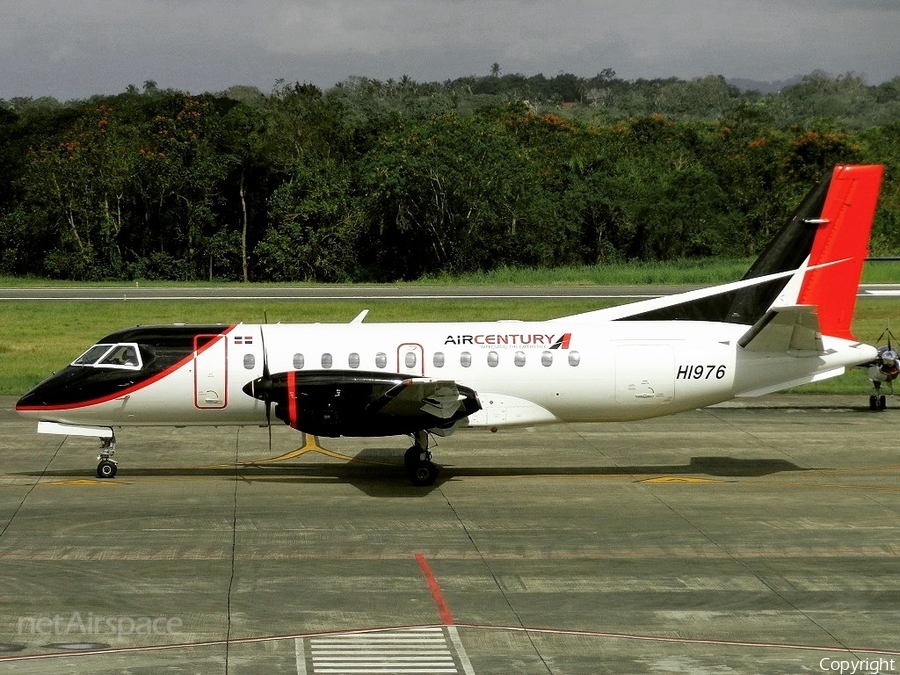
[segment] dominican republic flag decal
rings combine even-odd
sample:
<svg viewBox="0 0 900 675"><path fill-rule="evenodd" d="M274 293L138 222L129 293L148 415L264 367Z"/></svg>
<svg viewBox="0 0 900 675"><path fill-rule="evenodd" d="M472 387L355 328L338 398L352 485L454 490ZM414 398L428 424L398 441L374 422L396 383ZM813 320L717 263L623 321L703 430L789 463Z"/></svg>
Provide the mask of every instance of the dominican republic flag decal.
<svg viewBox="0 0 900 675"><path fill-rule="evenodd" d="M253 342L253 336L234 336L234 345L251 345Z"/></svg>
<svg viewBox="0 0 900 675"><path fill-rule="evenodd" d="M564 333L549 349L561 349L568 350L571 337L571 333Z"/></svg>

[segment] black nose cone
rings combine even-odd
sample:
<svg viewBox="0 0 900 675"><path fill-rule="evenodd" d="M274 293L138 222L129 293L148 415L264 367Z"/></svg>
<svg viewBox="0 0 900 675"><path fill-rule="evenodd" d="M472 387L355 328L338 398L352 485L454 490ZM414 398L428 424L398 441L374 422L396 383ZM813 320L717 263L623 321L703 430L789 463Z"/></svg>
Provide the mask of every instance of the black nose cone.
<svg viewBox="0 0 900 675"><path fill-rule="evenodd" d="M22 412L40 409L53 404L56 398L52 393L58 389L53 381L55 378L51 377L35 386L19 398L16 404L16 410Z"/></svg>
<svg viewBox="0 0 900 675"><path fill-rule="evenodd" d="M271 395L273 387L271 378L267 377L262 377L251 381L244 385L242 389L245 394L254 398L265 401L271 400Z"/></svg>

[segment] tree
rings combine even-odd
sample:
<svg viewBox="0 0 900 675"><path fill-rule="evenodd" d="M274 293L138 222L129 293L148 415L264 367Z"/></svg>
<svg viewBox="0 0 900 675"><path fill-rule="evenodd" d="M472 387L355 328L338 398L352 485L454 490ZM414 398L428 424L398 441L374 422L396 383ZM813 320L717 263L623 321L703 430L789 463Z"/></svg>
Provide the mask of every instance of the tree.
<svg viewBox="0 0 900 675"><path fill-rule="evenodd" d="M223 131L221 120L223 109L236 104L206 95L199 97L176 93L161 98L155 117L147 127L138 167L140 198L145 210L143 240L138 244L143 251L149 247L167 253L182 261L185 275L191 278L206 275L208 264L208 239L221 228L216 212L222 198L222 186L228 172L228 165L221 161L218 152Z"/></svg>
<svg viewBox="0 0 900 675"><path fill-rule="evenodd" d="M815 73L779 93L740 92L716 75L685 82L676 78L626 81L607 69L592 77L503 74L496 63L490 75L419 84L407 76L384 81L354 76L327 91L311 85L280 83L270 96L239 86L219 95L162 90L151 79L120 94L64 103L49 98L0 100L0 271L86 279L109 278L385 280L488 269L503 265L540 266L699 255L752 255L813 183L839 162L879 162L888 166L871 246L883 255L900 250L895 174L899 173L896 121L900 109L899 80L871 87L860 76Z"/></svg>
<svg viewBox="0 0 900 675"><path fill-rule="evenodd" d="M240 217L240 255L242 280L246 283L250 280L249 265L249 252L251 248L251 222L257 210L264 212L264 204L270 170L266 163L264 155L264 129L265 119L259 109L241 105L230 109L223 119L224 132L222 138L222 160L227 165L230 174L236 174L236 178L232 177L228 184L236 186Z"/></svg>
<svg viewBox="0 0 900 675"><path fill-rule="evenodd" d="M74 124L32 151L26 178L29 200L44 204L44 209L56 223L58 245L49 253L48 263L55 274L77 278L100 278L115 277L121 274L123 262L121 239L125 217L123 209L135 162L137 141L133 129L123 122L112 108L102 105L86 108Z"/></svg>
<svg viewBox="0 0 900 675"><path fill-rule="evenodd" d="M503 264L547 265L566 257L572 239L561 216L554 154L545 147L530 147L529 118L520 116L521 107L514 107L509 121L503 108L468 117L450 114L415 124L398 126L368 155L363 165L363 191L368 197L367 211L373 216L371 246L365 254L365 263L391 278L412 278L441 271L453 273L490 269Z"/></svg>
<svg viewBox="0 0 900 675"><path fill-rule="evenodd" d="M362 233L360 212L353 194L351 174L346 168L332 161L309 158L296 162L291 171L292 179L275 189L270 200L270 226L255 250L262 271L268 279L283 281L295 280L336 282L357 280L357 242Z"/></svg>

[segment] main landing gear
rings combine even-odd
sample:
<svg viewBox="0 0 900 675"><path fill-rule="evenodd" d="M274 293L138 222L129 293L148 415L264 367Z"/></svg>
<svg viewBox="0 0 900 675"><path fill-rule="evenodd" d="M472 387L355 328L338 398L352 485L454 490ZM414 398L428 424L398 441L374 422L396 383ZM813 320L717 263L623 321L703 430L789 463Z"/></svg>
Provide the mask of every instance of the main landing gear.
<svg viewBox="0 0 900 675"><path fill-rule="evenodd" d="M869 396L869 406L871 411L884 411L886 408L886 396L882 392L881 381L872 379L872 383L874 388L874 393ZM893 394L893 383L889 382L890 393Z"/></svg>
<svg viewBox="0 0 900 675"><path fill-rule="evenodd" d="M870 410L875 411L882 411L886 409L886 397L883 395L876 395L874 394L869 396L869 402Z"/></svg>
<svg viewBox="0 0 900 675"><path fill-rule="evenodd" d="M115 436L108 438L101 438L101 450L98 457L97 474L98 478L113 478L117 472L117 462L111 458L115 453L115 444L116 446Z"/></svg>
<svg viewBox="0 0 900 675"><path fill-rule="evenodd" d="M417 486L430 486L435 482L439 469L432 461L432 453L428 450L429 436L425 430L413 433L414 445L407 449L404 455L404 462L410 481Z"/></svg>

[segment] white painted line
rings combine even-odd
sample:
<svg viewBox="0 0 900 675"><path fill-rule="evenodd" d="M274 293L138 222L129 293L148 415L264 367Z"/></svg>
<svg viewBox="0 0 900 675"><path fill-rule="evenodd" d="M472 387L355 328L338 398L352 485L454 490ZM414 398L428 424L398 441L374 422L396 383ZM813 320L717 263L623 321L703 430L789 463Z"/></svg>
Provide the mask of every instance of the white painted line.
<svg viewBox="0 0 900 675"><path fill-rule="evenodd" d="M304 638L294 638L296 669L298 675L307 675L306 662L306 656L304 646Z"/></svg>
<svg viewBox="0 0 900 675"><path fill-rule="evenodd" d="M474 670L460 639L456 625L446 626L446 631L450 640L454 647L465 675L475 675Z"/></svg>
<svg viewBox="0 0 900 675"><path fill-rule="evenodd" d="M355 675L381 673L409 675L461 675L474 675L468 657L461 651L462 647L455 632L445 631L443 627L430 627L421 629L392 630L365 634L327 635L307 638L304 644L297 647L298 673L302 675L299 663L302 657L304 670L308 664L312 664L311 675Z"/></svg>

